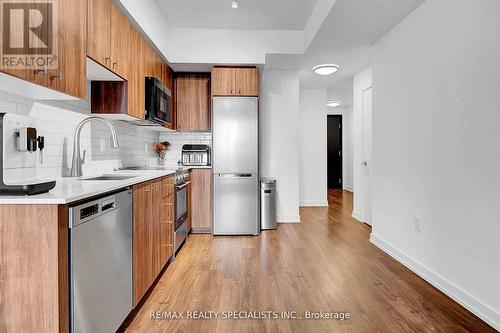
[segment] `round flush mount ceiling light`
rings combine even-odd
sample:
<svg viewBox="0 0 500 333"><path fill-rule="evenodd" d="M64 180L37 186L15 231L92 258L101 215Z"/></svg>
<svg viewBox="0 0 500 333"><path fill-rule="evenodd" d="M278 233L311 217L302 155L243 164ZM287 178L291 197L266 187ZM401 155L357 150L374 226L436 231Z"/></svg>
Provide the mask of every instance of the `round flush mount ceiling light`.
<svg viewBox="0 0 500 333"><path fill-rule="evenodd" d="M233 9L237 9L239 5L237 0L232 0L232 7Z"/></svg>
<svg viewBox="0 0 500 333"><path fill-rule="evenodd" d="M344 103L341 101L329 101L328 103L327 101L327 106L330 107L338 107L342 105Z"/></svg>
<svg viewBox="0 0 500 333"><path fill-rule="evenodd" d="M319 65L318 65L313 68L313 72L319 75L329 75L334 73L338 71L339 70L339 66L335 64L321 64Z"/></svg>

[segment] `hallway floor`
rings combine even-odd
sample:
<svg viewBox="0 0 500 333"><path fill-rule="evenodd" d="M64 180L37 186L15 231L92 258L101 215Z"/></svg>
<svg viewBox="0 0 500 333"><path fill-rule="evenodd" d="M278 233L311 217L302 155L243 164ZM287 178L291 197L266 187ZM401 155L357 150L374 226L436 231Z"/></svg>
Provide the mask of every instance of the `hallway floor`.
<svg viewBox="0 0 500 333"><path fill-rule="evenodd" d="M168 268L128 328L127 332L355 332L496 332L493 329L393 259L369 243L370 228L351 218L352 206L352 193L333 189L329 194L330 207L326 208L301 208L302 224L281 224L277 230L263 232L260 237L214 237L210 235L191 235L176 259ZM319 319L222 319L222 311L242 311L277 310L281 317L281 311L296 311L296 317L304 316L306 311L347 312L351 315L349 320ZM218 311L219 319L186 319L187 311ZM184 319L151 319L151 312L161 311L157 316L168 316L168 311L182 312ZM215 314L203 313L207 317Z"/></svg>

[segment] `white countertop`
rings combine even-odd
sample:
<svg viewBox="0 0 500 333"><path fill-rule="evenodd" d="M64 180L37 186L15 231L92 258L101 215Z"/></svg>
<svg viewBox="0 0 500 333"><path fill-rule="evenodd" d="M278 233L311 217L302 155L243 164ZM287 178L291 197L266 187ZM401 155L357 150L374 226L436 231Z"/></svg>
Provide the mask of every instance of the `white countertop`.
<svg viewBox="0 0 500 333"><path fill-rule="evenodd" d="M0 205L15 204L66 204L92 197L154 179L174 174L176 170L168 169L163 170L141 170L119 171L111 174L116 175L130 175L135 177L123 180L83 180L79 178L64 178L56 180L56 187L47 193L30 196L0 196ZM91 178L91 176L86 176L82 179Z"/></svg>

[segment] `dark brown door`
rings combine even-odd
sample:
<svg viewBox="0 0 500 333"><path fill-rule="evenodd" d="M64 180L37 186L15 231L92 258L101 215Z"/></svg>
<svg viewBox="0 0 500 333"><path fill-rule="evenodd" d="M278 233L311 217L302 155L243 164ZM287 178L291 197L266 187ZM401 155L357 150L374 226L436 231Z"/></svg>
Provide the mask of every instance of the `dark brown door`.
<svg viewBox="0 0 500 333"><path fill-rule="evenodd" d="M342 189L342 154L343 156L342 147L342 115L330 115L327 120L328 154L328 189Z"/></svg>

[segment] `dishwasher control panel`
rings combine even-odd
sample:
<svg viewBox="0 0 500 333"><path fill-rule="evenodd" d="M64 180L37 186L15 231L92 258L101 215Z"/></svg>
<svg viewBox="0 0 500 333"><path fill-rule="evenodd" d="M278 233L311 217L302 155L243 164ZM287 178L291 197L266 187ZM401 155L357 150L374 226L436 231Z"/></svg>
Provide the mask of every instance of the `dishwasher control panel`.
<svg viewBox="0 0 500 333"><path fill-rule="evenodd" d="M82 220L93 215L97 214L99 210L99 206L97 203L90 206L83 208L81 208L80 213L80 220Z"/></svg>

